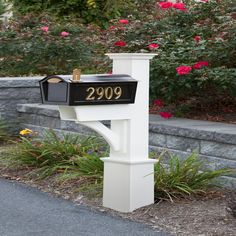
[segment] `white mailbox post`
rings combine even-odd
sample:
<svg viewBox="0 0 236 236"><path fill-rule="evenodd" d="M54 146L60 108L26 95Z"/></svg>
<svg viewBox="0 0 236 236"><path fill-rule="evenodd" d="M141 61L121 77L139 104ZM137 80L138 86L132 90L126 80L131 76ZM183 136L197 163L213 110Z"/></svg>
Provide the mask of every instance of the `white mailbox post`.
<svg viewBox="0 0 236 236"><path fill-rule="evenodd" d="M110 156L102 158L104 166L103 206L122 212L130 212L136 209L154 203L154 166L155 160L149 159L148 155L149 117L149 62L156 54L143 53L139 54L120 53L118 54L107 54L113 61L113 74L125 74L129 75L134 79L138 81L136 96L134 104L115 104L92 106L87 105L81 106L59 106L60 115L62 120L71 120L91 128L103 136L110 146ZM111 129L108 128L99 121L104 120L111 120Z"/></svg>

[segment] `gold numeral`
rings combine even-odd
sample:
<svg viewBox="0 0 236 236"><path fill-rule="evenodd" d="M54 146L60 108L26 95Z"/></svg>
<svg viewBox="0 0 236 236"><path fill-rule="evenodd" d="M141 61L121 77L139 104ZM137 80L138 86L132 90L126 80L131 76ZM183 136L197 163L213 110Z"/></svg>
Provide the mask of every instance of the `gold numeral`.
<svg viewBox="0 0 236 236"><path fill-rule="evenodd" d="M114 90L114 94L116 95L115 99L119 99L122 95L122 88L120 87L115 87Z"/></svg>
<svg viewBox="0 0 236 236"><path fill-rule="evenodd" d="M86 96L86 100L95 100L95 96L93 96L95 92L95 89L93 87L89 87L86 91L89 93L87 97Z"/></svg>
<svg viewBox="0 0 236 236"><path fill-rule="evenodd" d="M98 96L97 100L98 99L99 100L103 98L104 96L104 92L105 92L103 87L99 87L96 89L96 93Z"/></svg>
<svg viewBox="0 0 236 236"><path fill-rule="evenodd" d="M112 87L108 87L106 88L105 89L105 98L109 100L112 99L114 92L113 94L113 90Z"/></svg>

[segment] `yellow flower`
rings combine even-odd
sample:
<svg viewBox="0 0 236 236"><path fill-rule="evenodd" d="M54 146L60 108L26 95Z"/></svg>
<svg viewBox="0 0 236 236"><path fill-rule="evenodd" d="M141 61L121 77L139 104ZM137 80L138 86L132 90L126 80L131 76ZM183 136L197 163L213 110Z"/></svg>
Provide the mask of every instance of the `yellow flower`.
<svg viewBox="0 0 236 236"><path fill-rule="evenodd" d="M20 131L20 135L27 135L33 133L33 131L29 129L25 128L27 129L24 129Z"/></svg>

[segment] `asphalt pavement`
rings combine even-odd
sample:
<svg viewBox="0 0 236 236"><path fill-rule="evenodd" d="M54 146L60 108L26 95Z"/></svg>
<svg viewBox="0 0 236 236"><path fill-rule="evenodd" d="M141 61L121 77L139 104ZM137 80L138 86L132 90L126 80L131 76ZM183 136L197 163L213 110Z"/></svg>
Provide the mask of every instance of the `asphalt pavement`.
<svg viewBox="0 0 236 236"><path fill-rule="evenodd" d="M62 199L53 197L34 188L16 182L0 179L0 236L114 236L168 236L167 233L154 231L152 228L140 223L135 222L118 217L114 217L106 213L95 211L86 206L79 206L69 201Z"/></svg>

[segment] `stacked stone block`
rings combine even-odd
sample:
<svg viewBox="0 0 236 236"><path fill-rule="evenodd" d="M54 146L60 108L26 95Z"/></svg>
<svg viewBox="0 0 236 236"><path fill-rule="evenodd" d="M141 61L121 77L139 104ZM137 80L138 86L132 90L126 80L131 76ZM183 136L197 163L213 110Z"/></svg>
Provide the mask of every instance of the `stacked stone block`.
<svg viewBox="0 0 236 236"><path fill-rule="evenodd" d="M38 81L43 77L20 77L18 78L0 78L0 118L3 119L8 122L11 127L11 131L17 130L18 122L19 122L17 109L16 108L17 103L33 103L35 102L40 103L41 99Z"/></svg>

